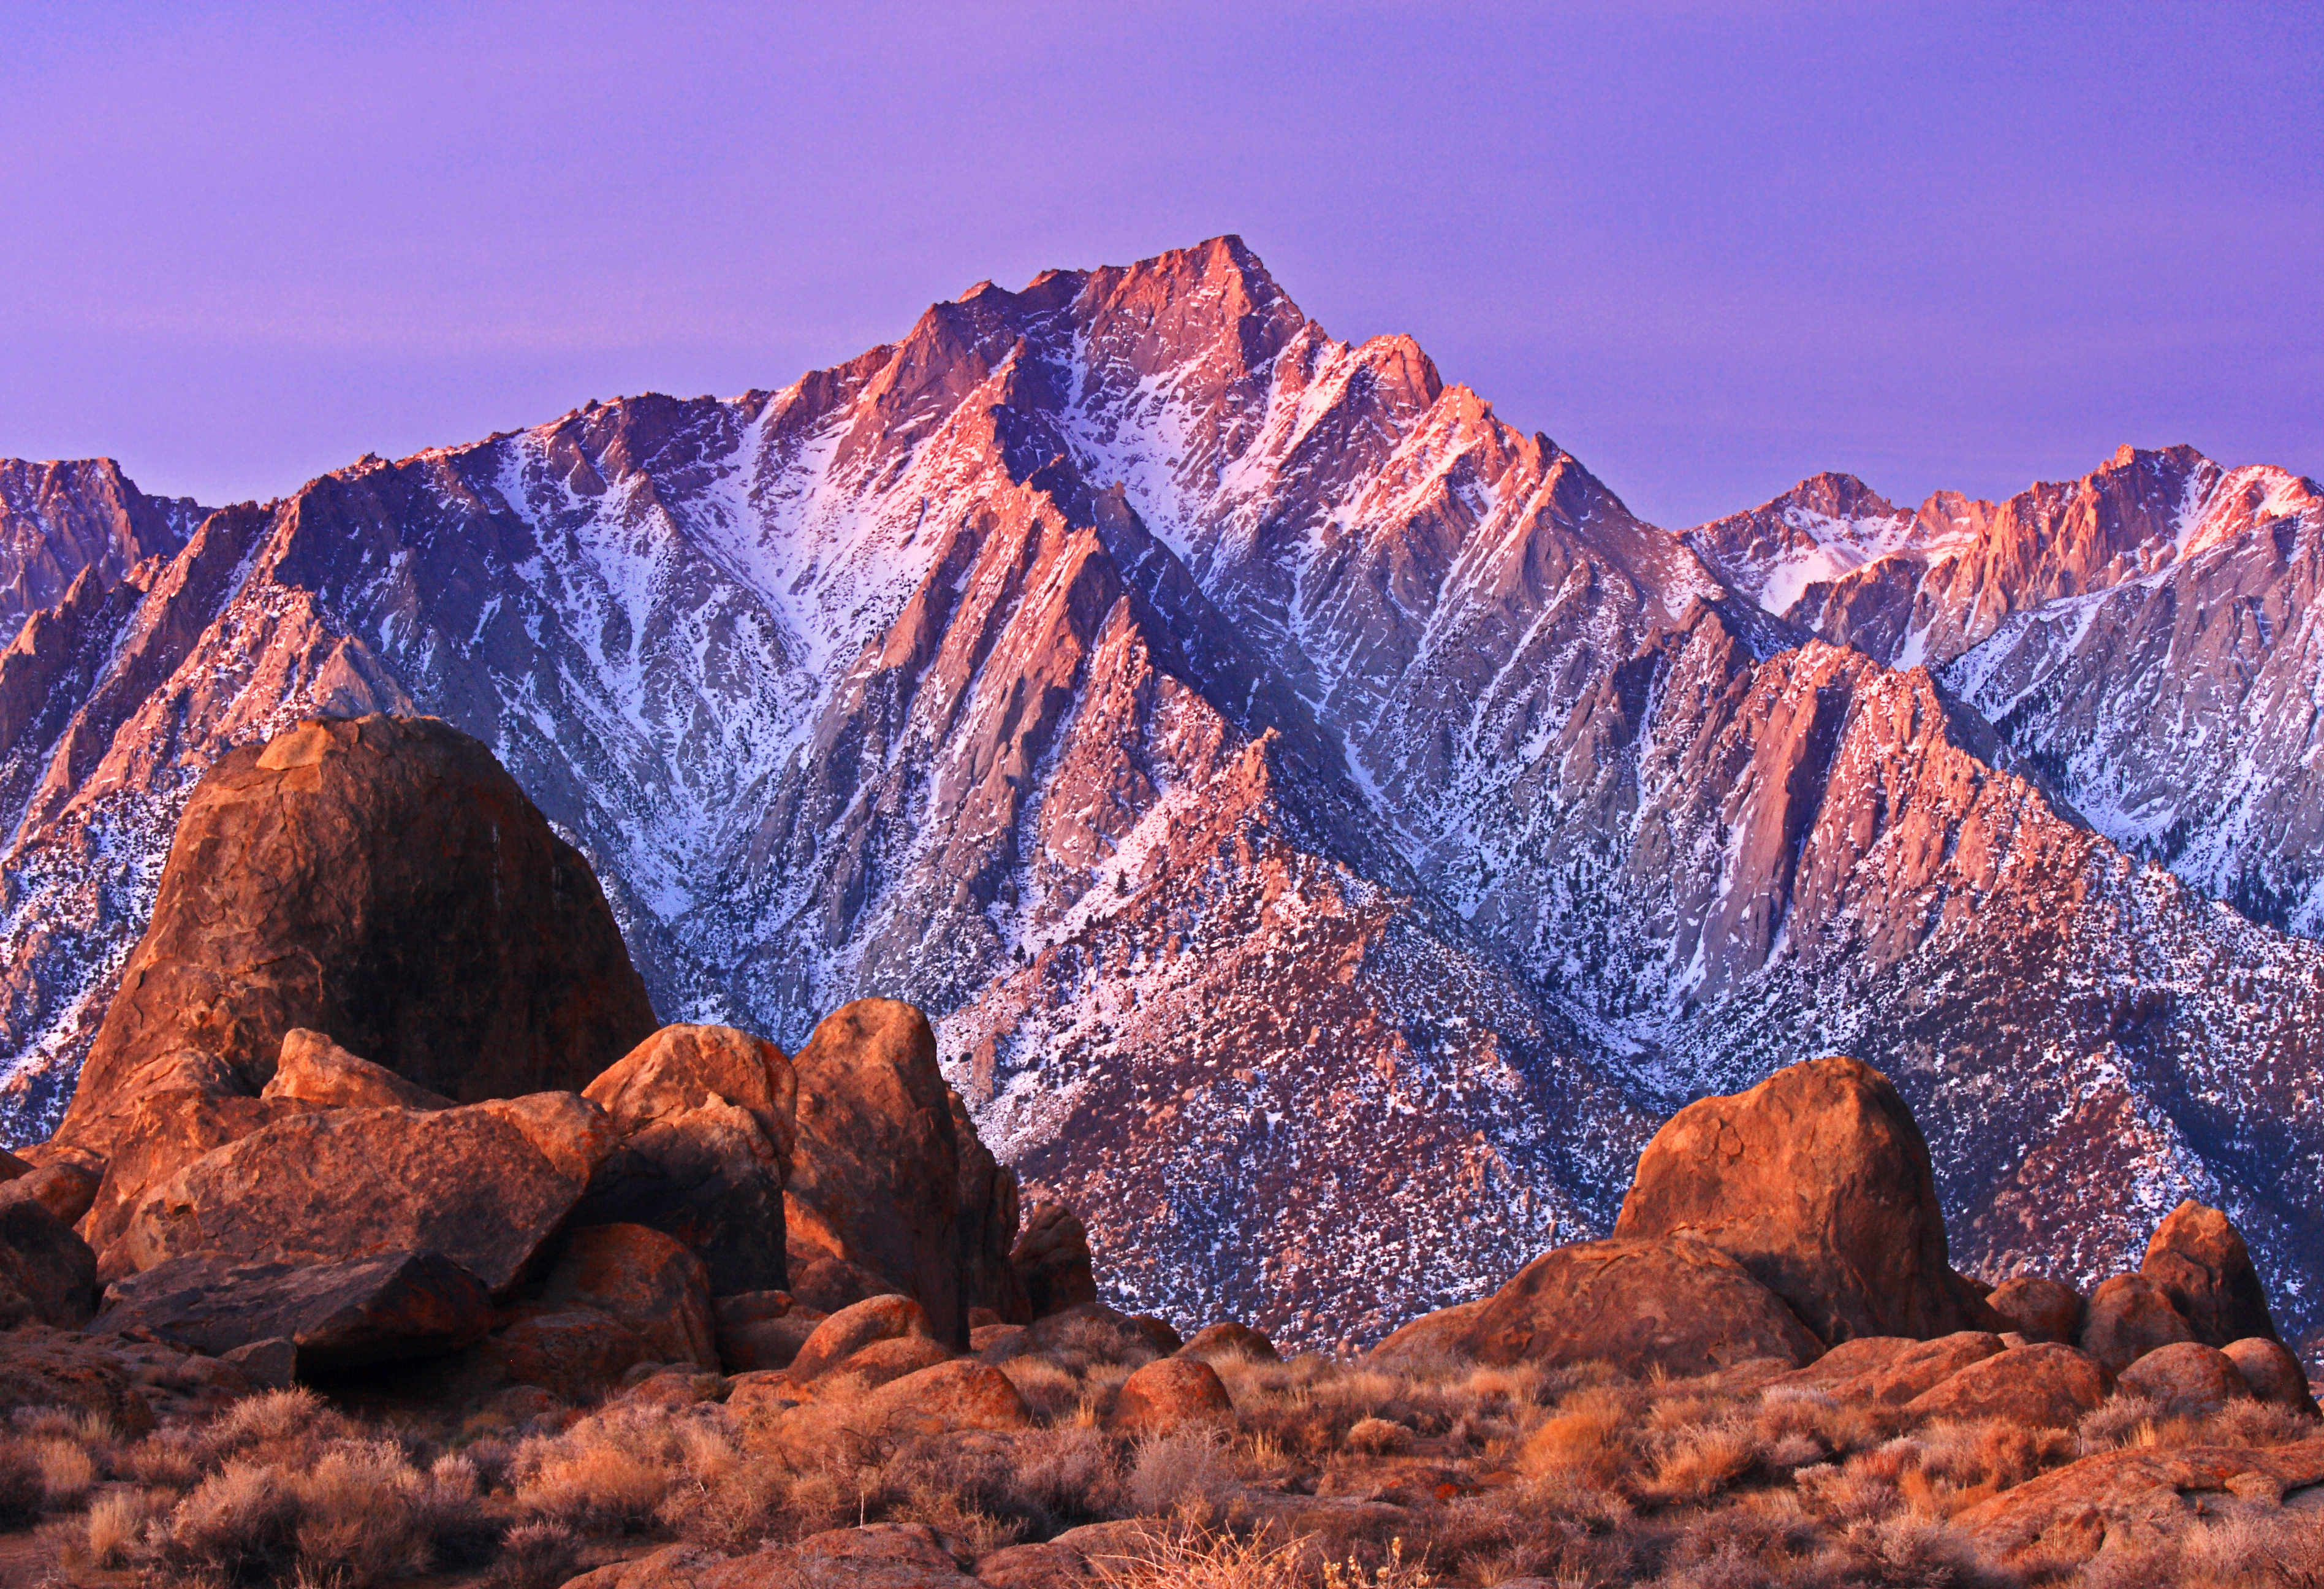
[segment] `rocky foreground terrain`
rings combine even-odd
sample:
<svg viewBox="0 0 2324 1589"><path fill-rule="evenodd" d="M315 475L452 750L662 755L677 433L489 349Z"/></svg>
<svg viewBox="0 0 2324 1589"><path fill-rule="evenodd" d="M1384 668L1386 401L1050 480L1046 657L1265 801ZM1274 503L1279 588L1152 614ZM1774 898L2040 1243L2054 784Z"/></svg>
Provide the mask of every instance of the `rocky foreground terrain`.
<svg viewBox="0 0 2324 1589"><path fill-rule="evenodd" d="M1061 1589L1098 1584L1273 1586L2313 1584L2324 1572L2324 1421L2240 1233L2219 1209L2184 1201L2151 1232L2139 1260L2087 1292L2042 1275L1991 1285L1957 1273L1928 1143L1891 1079L1858 1059L1826 1056L1678 1110L1643 1147L1609 1238L1547 1246L1488 1296L1431 1312L1416 1301L1370 1353L1291 1356L1244 1320L1125 1313L1097 1299L1111 1259L1064 1203L1027 1208L938 1067L934 1030L909 1003L858 1000L825 1016L795 1052L728 1025L658 1025L596 878L481 744L434 718L312 719L224 756L198 781L59 1131L0 1164L0 1571L9 1584L475 1589Z"/></svg>
<svg viewBox="0 0 2324 1589"><path fill-rule="evenodd" d="M331 473L281 502L208 513L140 496L106 465L12 467L0 555L29 614L0 659L0 1044L14 1143L54 1131L154 902L171 834L203 772L311 714L426 711L487 744L595 873L657 1018L732 1025L798 1049L828 1012L862 995L908 1000L932 1019L943 1072L996 1157L1084 1215L1123 1309L1247 1317L1290 1345L1375 1342L1416 1307L1477 1299L1554 1242L1610 1231L1638 1148L1673 1110L1826 1052L1851 1051L1891 1076L1926 1133L1960 1267L1994 1282L2032 1270L2087 1288L2137 1261L2156 1222L2188 1197L2226 1210L2247 1236L2295 1339L2323 1328L2324 951L2318 947L2314 604L2324 517L2310 483L2175 450L2125 453L2089 476L1989 504L1941 494L1907 513L1840 476L1683 534L1647 524L1549 438L1517 433L1404 337L1336 343L1231 238L1125 267L1060 273L933 306L903 340L770 393L593 403L532 430Z"/></svg>

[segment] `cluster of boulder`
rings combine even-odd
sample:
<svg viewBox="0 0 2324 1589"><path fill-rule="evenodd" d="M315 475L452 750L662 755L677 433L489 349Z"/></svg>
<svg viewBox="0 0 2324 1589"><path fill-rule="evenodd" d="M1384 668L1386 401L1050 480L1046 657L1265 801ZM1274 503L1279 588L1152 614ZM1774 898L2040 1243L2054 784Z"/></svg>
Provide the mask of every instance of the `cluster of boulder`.
<svg viewBox="0 0 2324 1589"><path fill-rule="evenodd" d="M2244 1396L2316 1412L2301 1363L2279 1338L2246 1243L2222 1212L2185 1202L2156 1229L2138 1271L2109 1278L2086 1298L2055 1280L2024 1276L1991 1288L1952 1270L1926 1145L1900 1095L1876 1068L1837 1056L1788 1067L1739 1095L1707 1097L1675 1113L1644 1150L1611 1238L1550 1250L1490 1297L1418 1318L1381 1343L1379 1353L1448 1353L1491 1363L1605 1361L1625 1370L1802 1386L1931 1416L2007 1418L2031 1427L2070 1427L2116 1389L2149 1398L2173 1412L2201 1413Z"/></svg>
<svg viewBox="0 0 2324 1589"><path fill-rule="evenodd" d="M126 965L62 1126L51 1141L0 1161L0 1326L32 1324L207 1354L263 1383L298 1379L472 1400L519 1386L582 1399L650 1364L734 1372L783 1371L813 1342L824 1359L869 1316L912 1318L890 1358L964 1352L979 1326L1021 1326L1096 1301L1085 1234L1063 1206L1039 1208L1020 1239L1018 1182L978 1141L961 1100L943 1081L928 1022L906 1003L862 1000L825 1019L797 1056L730 1027L658 1025L596 880L481 744L433 719L317 720L221 759L193 794L163 874L150 929Z"/></svg>
<svg viewBox="0 0 2324 1589"><path fill-rule="evenodd" d="M726 1026L658 1026L597 882L481 744L431 719L314 721L219 761L189 803L145 938L127 963L63 1124L51 1141L0 1158L0 1329L18 1326L0 1356L0 1405L82 1404L136 1428L158 1397L209 1406L253 1385L309 1381L355 1394L453 1402L581 1400L673 1374L672 1395L710 1372L731 1405L809 1403L844 1382L853 1417L899 1428L1010 1429L1032 1416L1001 1363L1028 1352L1137 1365L1105 1415L1124 1434L1236 1416L1212 1358L1275 1356L1253 1331L1219 1324L1184 1342L1168 1324L1102 1307L1082 1224L1055 1203L1020 1214L1018 1180L979 1141L918 1010L868 999L831 1014L796 1054ZM2162 1222L2139 1268L2082 1294L2034 1276L1988 1287L1953 1271L1925 1142L1893 1085L1868 1066L1837 1057L1789 1067L1747 1092L1682 1109L1646 1148L1611 1238L1553 1249L1489 1297L1414 1320L1376 1352L1577 1364L1805 1390L1922 1414L2068 1427L2116 1392L2195 1415L2244 1396L2317 1414L2301 1364L2279 1339L2246 1244L2222 1213L2189 1202Z"/></svg>

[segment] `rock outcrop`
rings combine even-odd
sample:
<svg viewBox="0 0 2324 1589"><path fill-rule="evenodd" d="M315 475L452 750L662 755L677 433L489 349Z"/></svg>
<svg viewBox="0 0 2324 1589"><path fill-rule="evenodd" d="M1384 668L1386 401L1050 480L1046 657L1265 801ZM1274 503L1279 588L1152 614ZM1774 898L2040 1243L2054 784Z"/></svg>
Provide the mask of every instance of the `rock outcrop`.
<svg viewBox="0 0 2324 1589"><path fill-rule="evenodd" d="M789 1257L794 1269L827 1257L859 1265L899 1285L926 1309L940 1337L964 1347L967 1333L961 1267L961 1151L930 1027L919 1010L896 1001L872 999L848 1004L825 1019L791 1062L797 1079L797 1147L785 1202Z"/></svg>
<svg viewBox="0 0 2324 1589"><path fill-rule="evenodd" d="M2171 1344L2195 1340L2193 1328L2172 1307L2162 1289L2142 1275L2117 1275L2101 1283L2088 1300L2078 1344L2111 1375L2117 1374L2147 1353Z"/></svg>
<svg viewBox="0 0 2324 1589"><path fill-rule="evenodd" d="M396 1252L307 1264L242 1261L207 1253L169 1260L117 1282L108 1291L106 1307L88 1326L92 1335L143 1334L217 1357L271 1339L286 1338L296 1346L295 1372L303 1378L454 1352L481 1338L494 1322L490 1296L483 1283L461 1266L434 1252Z"/></svg>
<svg viewBox="0 0 2324 1589"><path fill-rule="evenodd" d="M1098 1300L1086 1227L1068 1206L1054 1201L1037 1205L1013 1245L1010 1262L1027 1298L1030 1315L1037 1318Z"/></svg>
<svg viewBox="0 0 2324 1589"><path fill-rule="evenodd" d="M1615 1227L1616 1238L1637 1241L1687 1235L1729 1254L1829 1344L1865 1335L1933 1336L1987 1326L1993 1316L1950 1269L1946 1232L1927 1148L1911 1112L1885 1076L1852 1058L1831 1058L1786 1067L1738 1096L1705 1098L1683 1109L1658 1132L1644 1151Z"/></svg>
<svg viewBox="0 0 2324 1589"><path fill-rule="evenodd" d="M88 1322L94 1309L97 1261L89 1246L37 1200L28 1197L0 1203L0 1330L30 1323L69 1329Z"/></svg>
<svg viewBox="0 0 2324 1589"><path fill-rule="evenodd" d="M595 1175L574 1219L580 1224L632 1223L665 1232L700 1254L717 1295L781 1289L788 1285L784 1193L794 1151L797 1086L791 1064L775 1045L732 1028L681 1025L663 1028L591 1082L584 1095L604 1109L617 1143Z"/></svg>
<svg viewBox="0 0 2324 1589"><path fill-rule="evenodd" d="M465 1102L582 1086L654 1029L650 1007L588 864L558 837L484 746L439 721L374 716L350 721L308 721L265 743L227 752L203 776L180 821L146 933L130 957L82 1072L59 1137L106 1154L161 1066L200 1065L213 1090L256 1095L272 1080L286 1035L306 1028L424 1089Z"/></svg>
<svg viewBox="0 0 2324 1589"><path fill-rule="evenodd" d="M2250 1337L2278 1338L2262 1285L2242 1235L2221 1211L2190 1201L2182 1202L2165 1218L2151 1238L2139 1271L2189 1324L2197 1341L2217 1347Z"/></svg>
<svg viewBox="0 0 2324 1589"><path fill-rule="evenodd" d="M1822 1344L1784 1302L1725 1252L1689 1235L1657 1239L1618 1239L1554 1249L1529 1265L1439 1345L1487 1363L1539 1362L1554 1365L1603 1361L1631 1373L1644 1373L1657 1366L1675 1374L1703 1373L1752 1359L1775 1358L1803 1364L1821 1353Z"/></svg>
<svg viewBox="0 0 2324 1589"><path fill-rule="evenodd" d="M147 1196L134 1212L119 1243L129 1268L141 1270L194 1254L285 1262L344 1260L395 1252L438 1252L480 1279L496 1295L505 1295L526 1275L579 1199L596 1161L610 1145L595 1106L570 1095L551 1095L442 1110L341 1109L302 1113L267 1125L198 1159Z"/></svg>

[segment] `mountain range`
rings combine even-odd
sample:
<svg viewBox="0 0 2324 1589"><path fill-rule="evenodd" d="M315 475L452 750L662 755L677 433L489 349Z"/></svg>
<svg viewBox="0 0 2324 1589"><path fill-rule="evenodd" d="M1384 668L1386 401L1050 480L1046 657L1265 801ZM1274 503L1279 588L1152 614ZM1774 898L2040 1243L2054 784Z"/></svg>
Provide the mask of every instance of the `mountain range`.
<svg viewBox="0 0 2324 1589"><path fill-rule="evenodd" d="M1683 533L1649 524L1548 437L1514 431L1406 337L1334 342L1231 236L1121 268L1056 273L932 306L902 340L769 393L594 402L533 429L328 473L281 501L214 510L143 495L110 462L0 464L0 1135L31 1141L52 1129L154 891L177 812L222 752L313 713L428 712L483 738L598 871L661 1018L727 1021L796 1046L823 1013L862 993L911 999L936 1018L945 1065L996 1152L1084 1215L1113 1301L1188 1318L1245 1317L1291 1344L1369 1342L1415 1314L1485 1294L1546 1246L1609 1228L1645 1136L1678 1104L1823 1052L1851 1052L1891 1075L1927 1132L1960 1269L2090 1281L2134 1267L2155 1222L2186 1196L2226 1208L2254 1243L2289 1335L2324 1332L2324 807L2316 786L2324 491L2288 472L2126 448L2089 476L1992 503L1941 493L1910 512L1837 474Z"/></svg>

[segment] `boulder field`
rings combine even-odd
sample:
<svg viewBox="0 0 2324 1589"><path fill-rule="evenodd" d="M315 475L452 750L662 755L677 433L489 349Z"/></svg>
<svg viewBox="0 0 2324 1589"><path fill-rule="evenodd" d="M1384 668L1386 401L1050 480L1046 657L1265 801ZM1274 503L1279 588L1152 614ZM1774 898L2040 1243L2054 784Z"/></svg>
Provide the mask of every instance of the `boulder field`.
<svg viewBox="0 0 2324 1589"><path fill-rule="evenodd" d="M0 1394L35 1399L73 1354L162 1351L214 1366L171 1372L214 1399L290 1377L347 1394L470 1406L518 1391L585 1401L666 1372L714 1379L733 1405L808 1406L840 1383L883 1428L1018 1429L1029 1415L1004 1365L1029 1353L1134 1365L1107 1426L1125 1434L1235 1420L1219 1360L1274 1361L1273 1345L1241 1324L1214 1322L1185 1342L1169 1324L1103 1307L1083 1223L1056 1202L1022 1211L1017 1177L981 1143L918 1009L869 998L830 1013L797 1053L724 1026L656 1024L595 880L480 744L439 722L379 717L306 723L219 762L189 803L145 937L131 957L70 1110L53 1141L0 1157ZM1741 1094L1688 1104L1647 1143L1611 1236L1545 1252L1493 1294L1405 1324L1374 1354L1609 1367L1631 1378L1695 1376L1915 1413L2067 1428L2116 1394L2192 1416L2242 1397L2317 1414L2303 1369L2279 1338L2246 1244L2224 1213L2187 1202L2161 1223L2139 1266L2082 1294L2041 1275L1986 1285L1952 1270L1926 1142L1893 1085L1871 1067L1838 1056L1789 1067ZM1993 1526L2035 1528L2016 1502Z"/></svg>

